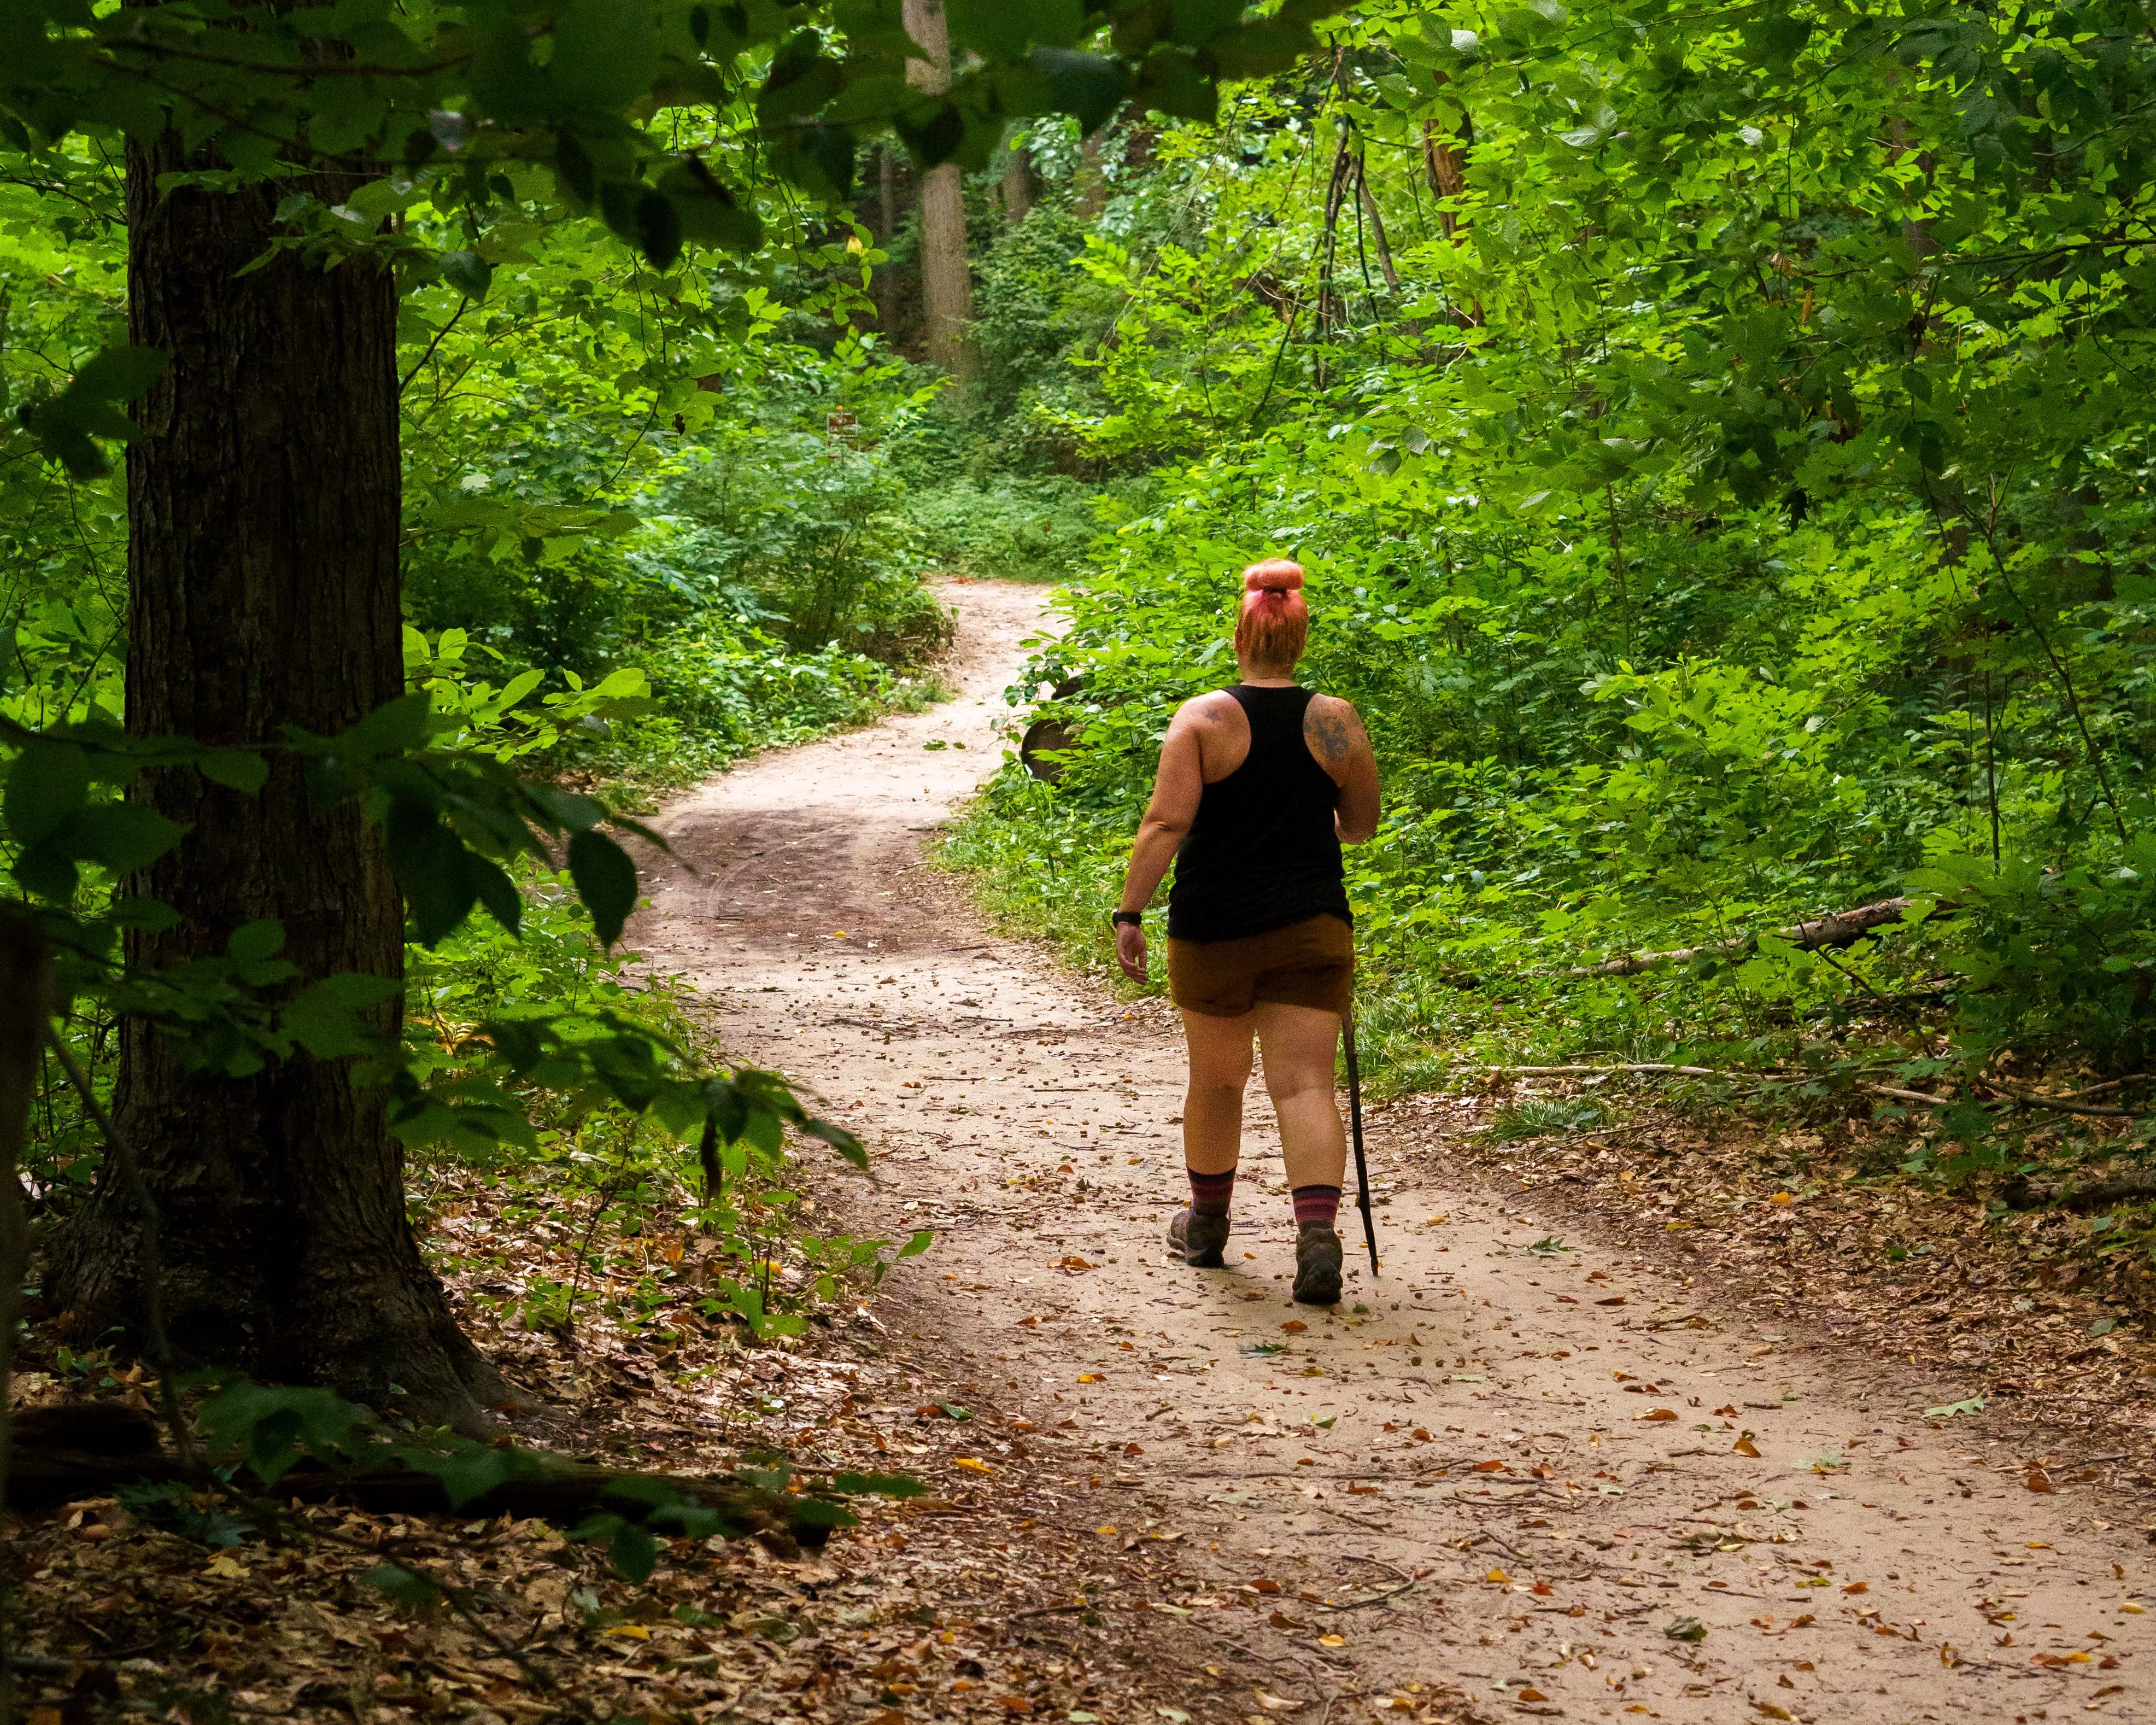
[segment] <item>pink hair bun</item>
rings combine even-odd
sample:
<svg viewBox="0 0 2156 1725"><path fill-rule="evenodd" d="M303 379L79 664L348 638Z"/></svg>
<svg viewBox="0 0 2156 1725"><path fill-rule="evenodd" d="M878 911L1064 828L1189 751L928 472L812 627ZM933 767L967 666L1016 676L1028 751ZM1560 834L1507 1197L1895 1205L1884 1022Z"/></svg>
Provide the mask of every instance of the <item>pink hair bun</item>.
<svg viewBox="0 0 2156 1725"><path fill-rule="evenodd" d="M1244 571L1244 586L1249 592L1291 591L1301 588L1304 583L1304 573L1300 565L1287 560L1272 560L1251 565Z"/></svg>

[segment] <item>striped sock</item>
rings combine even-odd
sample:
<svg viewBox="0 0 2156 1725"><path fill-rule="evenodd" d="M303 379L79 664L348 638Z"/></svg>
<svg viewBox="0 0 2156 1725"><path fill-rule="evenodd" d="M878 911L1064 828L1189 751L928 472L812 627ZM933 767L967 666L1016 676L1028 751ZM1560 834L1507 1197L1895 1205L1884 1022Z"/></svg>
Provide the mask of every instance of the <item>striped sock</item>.
<svg viewBox="0 0 2156 1725"><path fill-rule="evenodd" d="M1229 1214L1236 1170L1232 1168L1224 1173L1212 1175L1187 1169L1193 1196L1192 1212L1197 1216L1224 1217Z"/></svg>
<svg viewBox="0 0 2156 1725"><path fill-rule="evenodd" d="M1342 1196L1342 1189L1339 1186L1312 1184L1294 1188L1291 1194L1296 1219L1299 1225L1322 1224L1330 1228L1335 1224Z"/></svg>

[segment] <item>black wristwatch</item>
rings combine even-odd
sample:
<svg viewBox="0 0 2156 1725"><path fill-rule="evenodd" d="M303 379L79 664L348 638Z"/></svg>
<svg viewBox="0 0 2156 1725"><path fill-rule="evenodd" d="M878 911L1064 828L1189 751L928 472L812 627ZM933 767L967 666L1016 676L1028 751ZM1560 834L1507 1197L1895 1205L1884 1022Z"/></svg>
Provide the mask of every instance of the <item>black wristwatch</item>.
<svg viewBox="0 0 2156 1725"><path fill-rule="evenodd" d="M1143 920L1142 913L1126 911L1118 909L1111 912L1111 925L1117 926L1127 925L1142 928Z"/></svg>

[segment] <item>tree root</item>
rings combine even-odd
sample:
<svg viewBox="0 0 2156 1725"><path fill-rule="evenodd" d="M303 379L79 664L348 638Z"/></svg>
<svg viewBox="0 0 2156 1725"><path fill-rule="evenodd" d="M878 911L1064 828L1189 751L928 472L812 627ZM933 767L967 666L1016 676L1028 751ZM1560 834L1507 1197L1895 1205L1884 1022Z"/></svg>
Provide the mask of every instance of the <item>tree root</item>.
<svg viewBox="0 0 2156 1725"><path fill-rule="evenodd" d="M829 1528L814 1522L808 1500L732 1479L631 1472L585 1465L540 1454L544 1473L506 1481L483 1494L452 1507L442 1481L431 1474L402 1467L352 1476L306 1463L283 1475L271 1489L280 1500L346 1502L366 1512L489 1517L505 1514L567 1522L602 1511L640 1522L655 1507L648 1489L660 1485L722 1516L731 1538L753 1536L776 1555L789 1558L825 1543ZM114 1401L19 1410L14 1419L13 1458L5 1488L7 1507L20 1511L47 1509L69 1502L110 1495L117 1487L137 1481L187 1481L198 1474L161 1445L157 1428L147 1414Z"/></svg>

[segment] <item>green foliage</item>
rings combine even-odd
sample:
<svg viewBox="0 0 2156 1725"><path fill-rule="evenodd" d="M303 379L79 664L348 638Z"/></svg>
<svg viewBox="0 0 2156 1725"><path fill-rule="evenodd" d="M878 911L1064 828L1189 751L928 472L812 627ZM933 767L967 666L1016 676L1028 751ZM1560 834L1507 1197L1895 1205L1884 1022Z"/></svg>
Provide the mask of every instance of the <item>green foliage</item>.
<svg viewBox="0 0 2156 1725"><path fill-rule="evenodd" d="M1430 1084L1475 1062L1613 1060L1838 1070L1878 1041L1934 1064L1910 1083L2072 1061L2131 1070L2156 1042L2156 906L2148 902L2151 706L2149 404L2137 370L2154 324L2137 231L2154 143L2143 94L2156 74L2141 8L2121 4L1892 18L1828 6L1689 8L1632 0L1611 8L1391 8L1337 27L1332 76L1235 92L1215 128L1169 128L1070 264L1064 315L1108 290L1107 330L1065 352L1088 373L1058 424L1083 460L1147 469L1147 482L1105 502L1103 532L1016 698L1080 734L1055 788L1006 771L947 848L1006 916L1105 964L1107 906L1174 705L1235 675L1226 643L1239 567L1268 554L1303 562L1316 624L1304 680L1356 700L1368 721L1389 785L1384 826L1349 862L1362 951L1365 1064L1381 1088ZM1902 893L1912 908L1856 942L1815 951L1782 930ZM1947 1126L1968 1147L1995 1132L1999 1107L1969 1100ZM1697 957L1595 973L1626 953L1681 949Z"/></svg>

